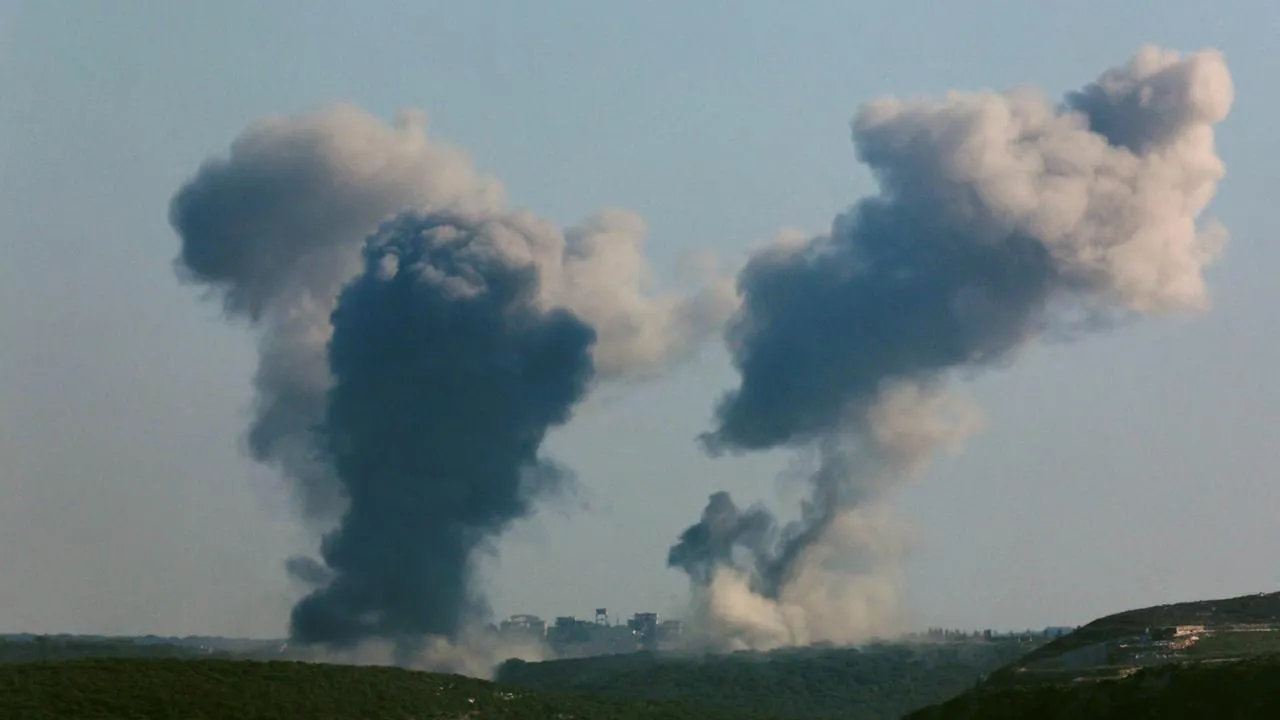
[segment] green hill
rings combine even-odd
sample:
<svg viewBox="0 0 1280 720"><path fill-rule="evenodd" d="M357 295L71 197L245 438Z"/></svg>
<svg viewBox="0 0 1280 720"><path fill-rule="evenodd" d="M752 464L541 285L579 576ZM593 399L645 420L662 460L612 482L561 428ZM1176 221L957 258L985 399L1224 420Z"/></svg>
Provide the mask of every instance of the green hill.
<svg viewBox="0 0 1280 720"><path fill-rule="evenodd" d="M840 718L850 720L898 719L905 713L949 698L974 686L985 673L1013 661L1029 649L1028 645L1011 640L923 644L886 644L857 649L798 649L764 653L694 656L642 653L529 663L511 660L498 670L499 682L537 690L585 694L613 700L677 700L706 711L727 711L740 718L753 711L791 719Z"/></svg>
<svg viewBox="0 0 1280 720"><path fill-rule="evenodd" d="M991 675L987 684L996 685L1059 683L1080 678L1119 677L1139 667L1179 662L1237 659L1280 652L1280 593L1263 593L1231 598L1169 604L1131 610L1099 618L1037 649Z"/></svg>
<svg viewBox="0 0 1280 720"><path fill-rule="evenodd" d="M943 703L909 715L908 720L1007 720L1029 718L1040 720L1114 719L1213 720L1280 718L1280 654L1236 661L1184 664L1169 664L1139 670L1121 679L1060 685L986 686Z"/></svg>
<svg viewBox="0 0 1280 720"><path fill-rule="evenodd" d="M551 695L505 687L474 679L381 667L360 667L284 662L261 662L232 660L134 659L114 658L0 665L0 718L99 720L173 719L178 720L328 720L522 719L527 720L684 720L744 717L695 711L674 703L624 702Z"/></svg>
<svg viewBox="0 0 1280 720"><path fill-rule="evenodd" d="M999 669L978 687L948 701L908 716L914 720L941 720L981 718L1280 718L1280 593L1265 593L1232 598L1169 604L1131 610L1099 618Z"/></svg>

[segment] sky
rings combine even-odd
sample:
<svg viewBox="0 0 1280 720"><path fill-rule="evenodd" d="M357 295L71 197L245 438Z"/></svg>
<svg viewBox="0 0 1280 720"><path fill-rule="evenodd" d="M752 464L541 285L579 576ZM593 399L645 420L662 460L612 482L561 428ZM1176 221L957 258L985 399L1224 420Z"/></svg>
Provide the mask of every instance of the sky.
<svg viewBox="0 0 1280 720"><path fill-rule="evenodd" d="M906 564L908 606L915 626L1007 628L1073 624L1134 606L1280 589L1280 487L1272 426L1280 411L1280 339L1270 330L1280 294L1272 190L1280 174L1279 100L1271 90L1280 62L1269 41L1280 28L1280 6L1243 0L1018 3L1013 0L599 3L582 0L435 2L0 1L0 631L282 636L291 604L303 591L282 570L285 558L314 547L282 479L246 458L243 445L255 358L254 335L174 274L178 242L166 216L173 192L255 119L348 101L390 120L402 107L425 110L432 135L464 149L482 170L501 178L513 203L565 224L610 205L636 210L648 223L647 257L668 278L687 254L711 249L730 267L785 229L817 232L875 185L855 159L848 124L860 104L883 94L916 95L1033 85L1059 97L1151 42L1186 51L1215 46L1224 52L1237 88L1232 115L1217 128L1228 175L1210 212L1232 231L1223 259L1208 274L1214 306L1201 317L1149 320L1070 344L1043 344L960 385L986 416L985 429L897 494L894 505L915 530ZM668 548L718 488L793 515L803 488L782 479L786 453L709 460L694 442L736 375L715 342L696 358L660 380L597 391L544 449L576 472L576 489L514 527L484 566L496 614L589 615L595 608L680 614L687 579L664 565Z"/></svg>

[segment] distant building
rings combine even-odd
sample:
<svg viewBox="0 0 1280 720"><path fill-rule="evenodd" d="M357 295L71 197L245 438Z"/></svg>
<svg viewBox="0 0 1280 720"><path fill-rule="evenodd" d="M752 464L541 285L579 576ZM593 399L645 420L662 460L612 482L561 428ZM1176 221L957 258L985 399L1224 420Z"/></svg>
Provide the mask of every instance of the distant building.
<svg viewBox="0 0 1280 720"><path fill-rule="evenodd" d="M675 644L680 642L684 634L684 623L679 620L667 620L660 622L657 626L657 641L661 644Z"/></svg>
<svg viewBox="0 0 1280 720"><path fill-rule="evenodd" d="M535 638L540 640L546 636L546 623L538 616L524 614L522 615L515 615L508 619L501 622L498 628L500 634L510 637Z"/></svg>
<svg viewBox="0 0 1280 720"><path fill-rule="evenodd" d="M628 628L636 635L642 647L651 648L656 646L658 638L659 615L655 613L636 613L627 624Z"/></svg>
<svg viewBox="0 0 1280 720"><path fill-rule="evenodd" d="M593 620L578 619L573 616L561 616L556 618L553 625L547 630L546 638L553 651L560 657L581 657L635 652L641 646L636 633L627 625L609 625L607 609L597 607Z"/></svg>
<svg viewBox="0 0 1280 720"><path fill-rule="evenodd" d="M555 619L555 623L547 632L547 638L554 648L558 649L571 645L588 643L591 638L594 623L584 620L579 620L572 616L560 616Z"/></svg>

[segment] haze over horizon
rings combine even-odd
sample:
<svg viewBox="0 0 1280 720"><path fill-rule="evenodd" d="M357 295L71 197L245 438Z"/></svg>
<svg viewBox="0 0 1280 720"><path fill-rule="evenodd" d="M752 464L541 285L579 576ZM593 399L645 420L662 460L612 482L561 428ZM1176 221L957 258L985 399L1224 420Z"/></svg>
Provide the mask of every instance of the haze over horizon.
<svg viewBox="0 0 1280 720"><path fill-rule="evenodd" d="M709 250L735 272L748 252L793 227L810 236L875 186L849 143L849 123L860 105L883 95L907 97L1030 85L1057 99L1150 42L1187 52L1212 47L1224 52L1236 85L1236 106L1216 130L1227 174L1208 213L1232 231L1227 251L1207 273L1209 312L1187 318L1155 318L1080 342L1023 349L1016 364L959 384L985 416L984 429L897 492L892 504L911 528L903 581L911 626L1011 628L1074 624L1130 607L1280 588L1269 550L1279 542L1280 486L1269 477L1278 452L1266 431L1280 386L1269 371L1280 350L1266 323L1279 291L1266 270L1280 252L1267 243L1275 224L1267 197L1280 159L1270 120L1280 108L1264 89L1276 64L1261 29L1280 29L1280 10L1239 2L1169 8L1146 1L1121 9L1093 2L1032 14L996 0L929 12L923 3L815 3L792 13L765 3L718 9L669 3L611 10L587 2L438 4L336 2L317 14L308 3L173 5L139 1L99 7L0 1L0 279L0 594L0 631L281 636L288 630L290 607L308 591L283 573L285 559L315 552L316 540L277 473L254 464L243 451L257 351L255 337L173 276L178 243L166 213L173 193L255 121L350 102L390 122L401 108L423 108L430 137L462 148L483 172L501 178L510 204L567 227L605 206L634 209L648 226L644 257L662 278L674 281L686 254ZM683 612L687 579L665 566L667 548L716 489L792 518L805 483L776 480L793 460L779 452L709 460L694 441L711 426L716 400L738 380L715 339L663 378L598 386L542 449L573 472L572 488L506 532L482 582L496 614L588 615L591 610Z"/></svg>

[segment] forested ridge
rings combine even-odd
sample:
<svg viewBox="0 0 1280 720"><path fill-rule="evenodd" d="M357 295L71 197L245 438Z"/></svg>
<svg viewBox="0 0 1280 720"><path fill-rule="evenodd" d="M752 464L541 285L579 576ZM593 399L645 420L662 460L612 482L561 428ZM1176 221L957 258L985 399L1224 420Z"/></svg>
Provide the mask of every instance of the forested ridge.
<svg viewBox="0 0 1280 720"><path fill-rule="evenodd" d="M842 718L852 720L899 719L904 713L948 699L973 687L987 673L1016 659L1028 650L1026 645L1012 641L983 643L894 644L874 645L860 649L810 648L761 653L689 656L644 653L531 663L510 661L498 670L499 682L539 690L577 693L615 699L676 700L709 710L730 710L738 713L757 712L788 719Z"/></svg>

